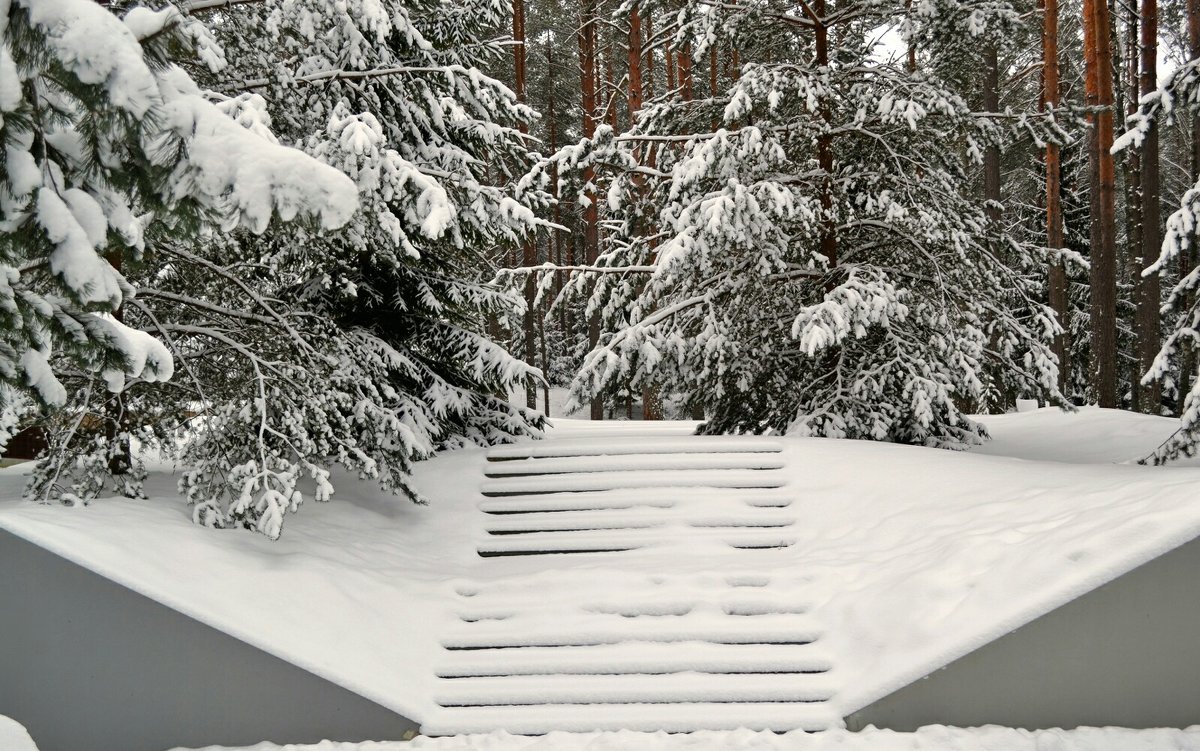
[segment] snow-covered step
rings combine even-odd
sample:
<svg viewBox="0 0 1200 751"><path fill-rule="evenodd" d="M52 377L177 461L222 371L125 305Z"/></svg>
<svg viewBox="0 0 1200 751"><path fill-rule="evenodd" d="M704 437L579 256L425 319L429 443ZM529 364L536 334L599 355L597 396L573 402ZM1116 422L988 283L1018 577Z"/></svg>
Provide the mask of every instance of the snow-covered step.
<svg viewBox="0 0 1200 751"><path fill-rule="evenodd" d="M779 440L745 436L715 436L650 437L640 436L625 441L618 438L587 438L532 442L492 447L486 457L492 462L533 458L703 453L777 453L783 450L783 445Z"/></svg>
<svg viewBox="0 0 1200 751"><path fill-rule="evenodd" d="M815 643L800 645L719 644L686 641L665 643L630 642L582 647L531 647L491 650L446 652L436 673L443 678L460 678L523 675L590 675L623 674L653 675L687 672L722 674L753 674L764 673L793 674L826 673L833 667L830 657Z"/></svg>
<svg viewBox="0 0 1200 751"><path fill-rule="evenodd" d="M786 477L780 472L745 470L701 470L636 471L519 477L487 480L480 485L483 496L494 497L546 493L569 493L573 492L641 488L681 488L696 487L742 489L749 488L780 488L786 483Z"/></svg>
<svg viewBox="0 0 1200 751"><path fill-rule="evenodd" d="M484 499L478 506L486 514L512 514L548 512L629 509L642 507L663 509L706 500L719 501L729 507L735 507L739 503L757 508L783 508L791 505L795 497L788 492L775 488L747 488L730 490L725 488L690 488L684 489L629 488L604 491L583 491L579 492L508 496Z"/></svg>
<svg viewBox="0 0 1200 751"><path fill-rule="evenodd" d="M549 619L532 618L477 622L442 637L442 645L449 650L474 650L537 647L587 646L628 642L673 642L698 641L720 644L808 644L820 639L823 630L808 617L796 615L765 615L757 618L710 618L698 619L663 617L620 618L615 620L584 617Z"/></svg>
<svg viewBox="0 0 1200 751"><path fill-rule="evenodd" d="M456 581L458 625L444 631L433 699L441 708L423 728L426 733L504 731L535 734L559 730L621 729L683 731L748 727L781 731L825 729L841 719L828 705L838 688L832 661L821 644L822 626L811 617L802 573L780 575L757 568L796 543L799 534L780 441L762 438L665 436L622 439L597 436L497 448L490 451L481 490L482 537L476 543L482 556L542 556L569 553L610 553L670 547L670 555L698 566L676 575L606 568L563 577L550 565L541 572L482 582Z"/></svg>
<svg viewBox="0 0 1200 751"><path fill-rule="evenodd" d="M745 526L723 528L710 526L696 528L686 536L664 534L661 527L557 531L527 530L521 534L494 535L477 543L477 553L486 557L505 555L601 552L620 552L643 548L669 545L694 547L698 545L724 545L741 549L785 548L795 544L797 537L785 528L771 527L754 528Z"/></svg>
<svg viewBox="0 0 1200 751"><path fill-rule="evenodd" d="M775 470L783 468L784 462L779 453L759 452L735 453L662 453L515 459L489 463L485 469L485 476L492 477L602 472L618 472L638 470Z"/></svg>
<svg viewBox="0 0 1200 751"><path fill-rule="evenodd" d="M514 590L464 595L465 602L457 609L460 619L465 622L530 618L556 618L565 610L582 614L615 615L629 618L641 616L679 616L699 614L751 617L771 615L798 615L811 611L811 603L790 592L744 592L738 589L700 594L690 591L681 592L674 588L648 587L643 581L618 592L576 590L565 596L550 587L539 595Z"/></svg>
<svg viewBox="0 0 1200 751"><path fill-rule="evenodd" d="M554 731L572 731L579 732L613 730L688 732L703 730L733 730L741 728L782 732L793 730L820 731L836 726L842 721L837 712L825 703L690 703L671 705L654 704L560 705L547 704L516 707L477 707L442 710L432 715L429 721L421 726L425 735L445 735L490 732L499 728L515 734L542 734Z"/></svg>
<svg viewBox="0 0 1200 751"><path fill-rule="evenodd" d="M745 506L719 515L715 513L691 514L686 507L669 509L653 508L566 510L500 515L485 520L485 529L490 534L519 534L534 531L568 531L614 529L642 529L674 524L679 526L703 528L736 528L740 527L773 528L793 526L796 522L793 514L776 509Z"/></svg>
<svg viewBox="0 0 1200 751"><path fill-rule="evenodd" d="M721 703L793 702L802 703L826 701L833 696L834 688L827 674L796 675L792 674L718 675L702 673L678 673L654 675L557 675L492 677L440 681L433 700L442 707L543 705L548 704L671 704L700 702Z"/></svg>

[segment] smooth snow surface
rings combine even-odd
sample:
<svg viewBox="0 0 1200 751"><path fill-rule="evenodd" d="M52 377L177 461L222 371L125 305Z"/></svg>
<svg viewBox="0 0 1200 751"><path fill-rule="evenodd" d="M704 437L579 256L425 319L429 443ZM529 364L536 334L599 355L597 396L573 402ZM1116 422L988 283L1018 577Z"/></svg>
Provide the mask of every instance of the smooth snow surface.
<svg viewBox="0 0 1200 751"><path fill-rule="evenodd" d="M37 746L23 726L11 718L0 714L0 751L38 751Z"/></svg>
<svg viewBox="0 0 1200 751"><path fill-rule="evenodd" d="M815 734L798 731L782 734L760 731L740 730L725 732L702 731L689 734L644 733L625 731L610 733L553 733L537 738L500 733L442 738L416 738L410 742L324 743L312 745L279 745L264 743L242 749L211 747L203 751L1200 751L1200 726L1184 729L1155 729L1091 728L1038 730L1032 731L999 727L959 728L928 726L909 734L871 728L855 733L839 730Z"/></svg>
<svg viewBox="0 0 1200 751"><path fill-rule="evenodd" d="M148 481L148 502L107 498L83 509L0 502L0 526L421 722L428 733L626 729L644 730L820 729L838 726L841 717L1200 534L1199 470L1116 464L1144 455L1173 430L1175 421L1093 409L1069 415L1049 409L985 419L996 440L974 453L825 439L689 437L692 423L593 423L564 420L543 443L448 453L418 466L418 486L433 502L423 508L347 480L331 504L306 504L276 543L255 534L194 527L165 470ZM25 469L0 471L0 498L17 498ZM749 747L775 748L773 736L744 735ZM726 743L731 736L695 736L697 744ZM790 671L789 682L760 674Z"/></svg>

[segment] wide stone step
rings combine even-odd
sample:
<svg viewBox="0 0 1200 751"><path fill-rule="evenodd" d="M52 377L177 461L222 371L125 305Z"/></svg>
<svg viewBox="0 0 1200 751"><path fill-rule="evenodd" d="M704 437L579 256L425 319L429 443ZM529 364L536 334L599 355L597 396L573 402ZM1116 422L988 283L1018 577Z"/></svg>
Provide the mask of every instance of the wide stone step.
<svg viewBox="0 0 1200 751"><path fill-rule="evenodd" d="M529 647L586 646L627 642L675 642L698 641L719 644L808 644L820 638L822 630L814 621L803 615L770 614L754 618L686 618L636 618L602 619L590 614L561 617L552 621L536 617L523 617L497 621L481 621L442 637L442 645L449 650L469 650Z"/></svg>
<svg viewBox="0 0 1200 751"><path fill-rule="evenodd" d="M751 674L766 673L799 674L828 672L832 666L831 658L815 644L796 645L718 644L703 642L641 643L628 642L584 647L529 647L506 649L447 652L439 664L437 675L444 678L461 678L482 676L539 675L661 674L687 672L723 674Z"/></svg>
<svg viewBox="0 0 1200 751"><path fill-rule="evenodd" d="M495 479L483 481L480 490L484 496L493 497L549 493L562 493L641 488L688 488L697 487L739 489L754 488L777 488L785 485L786 479L783 473L748 470L692 470L638 471L557 475Z"/></svg>
<svg viewBox="0 0 1200 751"><path fill-rule="evenodd" d="M487 459L494 462L531 458L695 453L733 453L778 452L783 450L783 443L776 439L746 436L714 436L646 437L640 436L623 441L606 438L561 439L507 445L490 448Z"/></svg>
<svg viewBox="0 0 1200 751"><path fill-rule="evenodd" d="M542 705L511 707L477 707L439 710L422 727L422 732L428 735L487 733L500 728L514 734L542 734L554 731L582 732L616 730L683 732L706 730L733 730L741 728L782 732L793 730L820 731L837 725L841 721L837 712L824 703L691 703L671 705L656 704L558 705Z"/></svg>
<svg viewBox="0 0 1200 751"><path fill-rule="evenodd" d="M515 459L507 461L491 462L485 467L485 475L489 477L634 471L639 470L778 470L785 465L779 453L744 453L667 453Z"/></svg>
<svg viewBox="0 0 1200 751"><path fill-rule="evenodd" d="M721 545L741 549L771 549L788 547L796 543L796 534L787 527L755 527L749 526L723 527L695 527L685 536L664 534L662 529L657 527L604 529L572 531L542 531L528 530L521 534L493 535L477 544L477 552L484 557L508 555L601 552L617 552L652 547Z"/></svg>
<svg viewBox="0 0 1200 751"><path fill-rule="evenodd" d="M820 702L830 699L835 690L827 674L796 674L717 675L699 672L653 675L557 675L484 677L441 682L434 696L435 702L441 706L510 706L560 704L672 704L698 702L717 703Z"/></svg>
<svg viewBox="0 0 1200 751"><path fill-rule="evenodd" d="M479 509L488 514L517 514L521 513L629 509L641 507L654 508L669 508L679 505L693 505L705 501L711 501L735 509L739 504L761 508L782 508L791 505L793 497L790 493L776 488L744 488L733 491L723 488L625 488L620 489L508 496L496 498L487 498L480 502Z"/></svg>

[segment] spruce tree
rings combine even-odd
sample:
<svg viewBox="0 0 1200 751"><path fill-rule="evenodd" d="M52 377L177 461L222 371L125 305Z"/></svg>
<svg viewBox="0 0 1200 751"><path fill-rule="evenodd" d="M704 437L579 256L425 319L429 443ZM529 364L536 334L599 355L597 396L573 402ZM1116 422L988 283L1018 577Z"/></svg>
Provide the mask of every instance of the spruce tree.
<svg viewBox="0 0 1200 751"><path fill-rule="evenodd" d="M6 152L0 163L0 414L4 440L31 402L43 411L56 411L61 429L52 451L35 474L32 495L72 500L98 491L98 474L82 469L85 481L66 477L88 463L74 460L80 444L87 443L112 457L113 436L88 437L95 404L144 384L167 381L175 371L172 355L162 340L123 319L138 290L122 270L151 263L155 243L160 236L193 237L209 226L242 227L261 232L273 218L305 217L329 229L348 221L357 204L354 186L345 176L298 151L263 142L228 118L172 60L187 53L211 58L211 38L204 28L170 7L157 12L137 7L121 18L89 0L15 0L0 11L0 140Z"/></svg>
<svg viewBox="0 0 1200 751"><path fill-rule="evenodd" d="M812 5L794 13L768 5L683 5L674 30L674 47L704 61L710 45L726 41L743 52L740 76L718 96L691 100L669 95L646 104L632 130L619 135L601 127L595 138L561 151L532 180L556 170L569 178L593 167L601 174L611 233L595 267L578 272L571 285L603 316L606 331L573 386L579 401L628 381L682 394L705 411L704 432L777 432L955 446L981 441L984 429L966 416L997 387L1059 403L1056 361L1048 345L1058 328L1038 282L1047 258L1037 247L1015 241L964 188L968 167L981 164L985 146L1008 137L1009 126L1033 127L1032 121L973 111L940 77L955 55L969 54L1019 20L1015 11L1000 3L922 2L905 21L905 34L919 49L937 51L939 63L914 70L877 56L874 30L898 20L892 7L854 1Z"/></svg>

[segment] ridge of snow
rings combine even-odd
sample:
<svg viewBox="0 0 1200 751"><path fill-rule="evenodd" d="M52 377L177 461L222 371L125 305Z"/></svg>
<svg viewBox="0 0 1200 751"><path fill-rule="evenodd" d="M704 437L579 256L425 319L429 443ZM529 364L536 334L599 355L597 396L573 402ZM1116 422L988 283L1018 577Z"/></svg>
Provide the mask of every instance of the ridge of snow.
<svg viewBox="0 0 1200 751"><path fill-rule="evenodd" d="M1200 725L1184 729L1157 729L1093 728L1029 730L991 726L963 729L931 724L911 733L869 728L856 732L833 730L820 733L797 731L779 734L768 731L701 731L683 734L649 733L628 731L583 733L556 732L536 737L513 735L500 731L487 734L437 738L420 737L404 742L341 743L328 741L312 745L280 745L263 743L241 749L213 747L195 751L734 751L970 751L1148 751L1200 751Z"/></svg>

